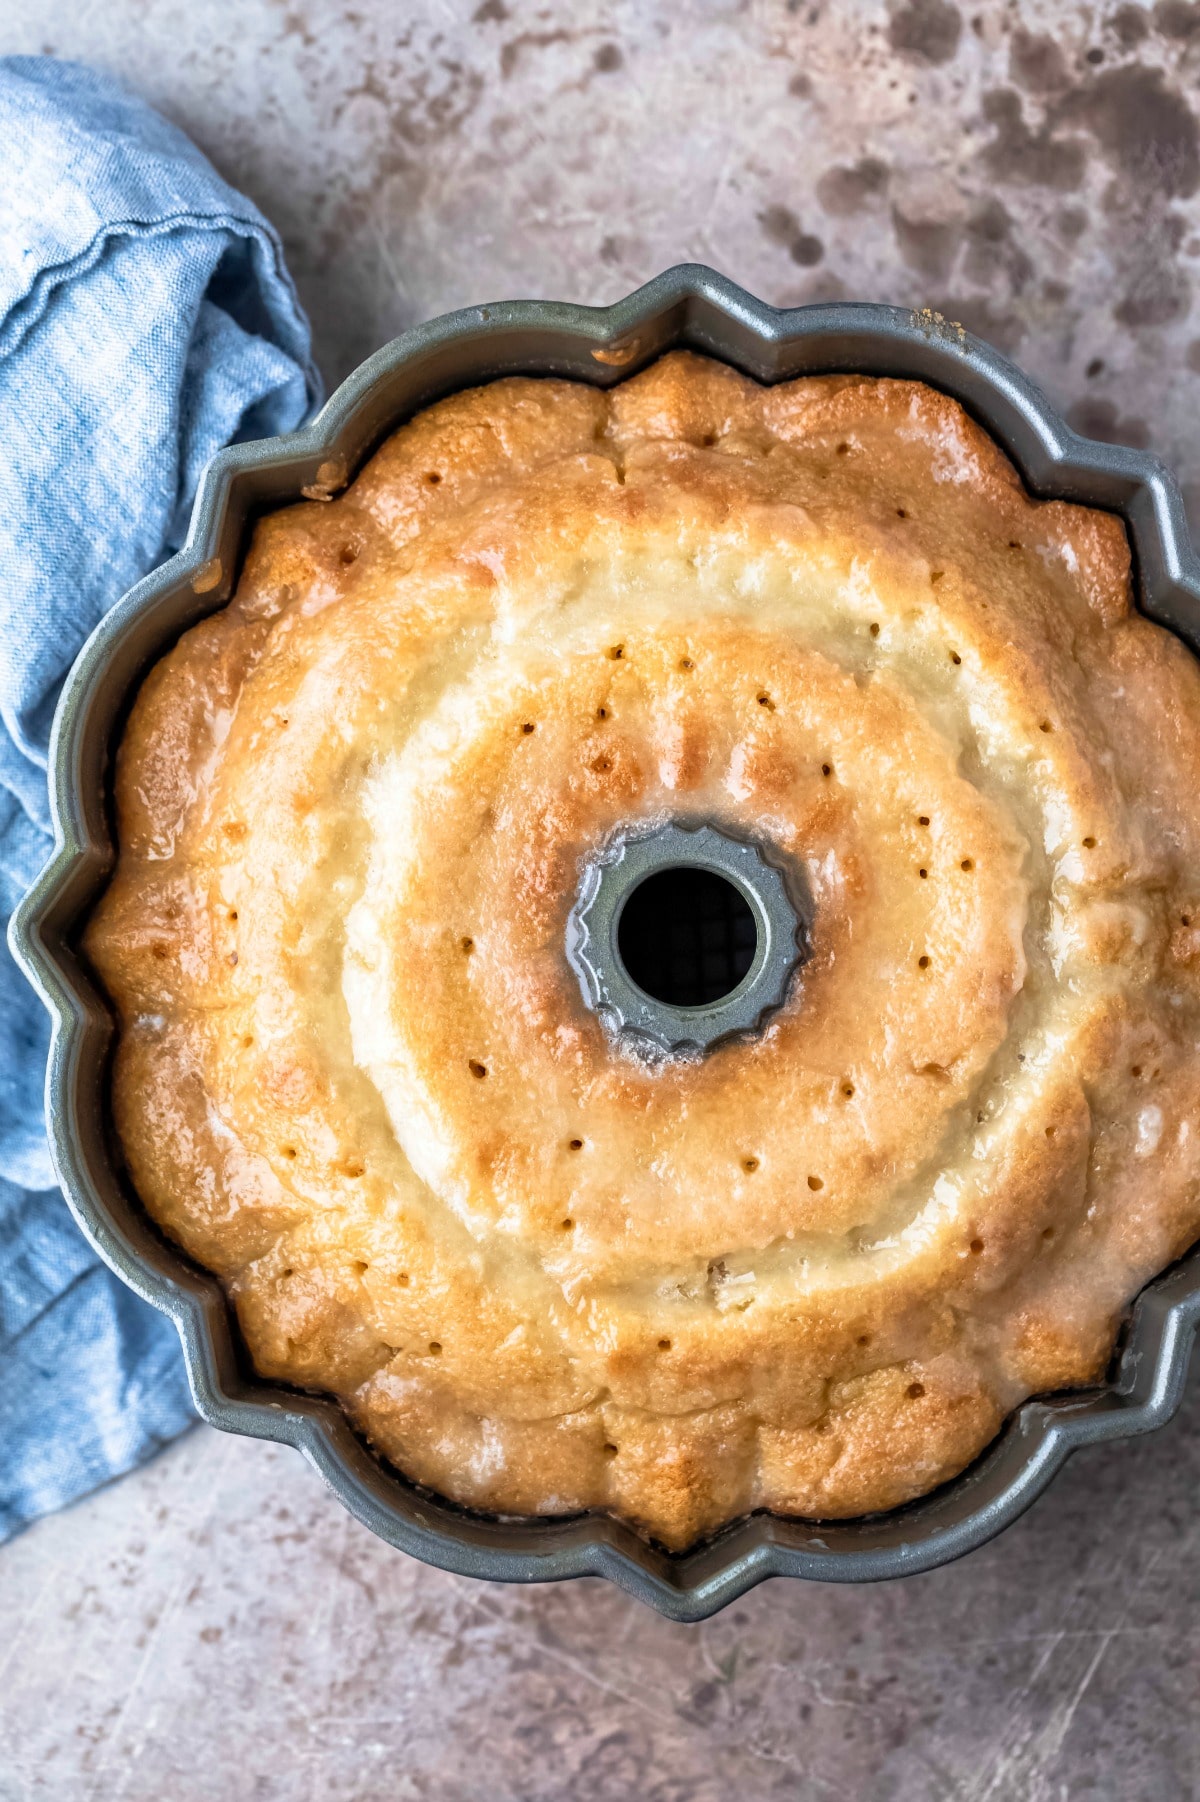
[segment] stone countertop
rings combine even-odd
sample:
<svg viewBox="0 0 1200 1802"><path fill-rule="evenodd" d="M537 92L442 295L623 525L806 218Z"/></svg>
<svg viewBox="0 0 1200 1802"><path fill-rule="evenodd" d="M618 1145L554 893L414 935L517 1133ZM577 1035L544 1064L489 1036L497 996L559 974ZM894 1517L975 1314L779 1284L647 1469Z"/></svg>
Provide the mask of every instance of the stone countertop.
<svg viewBox="0 0 1200 1802"><path fill-rule="evenodd" d="M197 1428L152 1464L0 1550L0 1800L9 1802L683 1802L1191 1802L1200 1792L1200 1390L1172 1425L1151 1439L1079 1454L1033 1511L992 1545L932 1574L861 1588L771 1581L701 1626L675 1626L596 1578L547 1587L483 1585L425 1568L379 1542L349 1516L294 1451Z"/></svg>
<svg viewBox="0 0 1200 1802"><path fill-rule="evenodd" d="M1200 3L1081 5L1075 0L981 0L975 8L930 0L598 0L540 7L529 0L356 0L346 7L312 0L113 0L7 0L0 17L0 51L50 51L112 68L193 135L230 180L248 191L280 227L331 383L405 326L463 304L530 296L607 304L676 261L706 261L776 305L846 297L936 308L1016 356L1083 432L1156 448L1176 466L1200 507L1200 439L1191 414L1200 354L1195 274L1200 267L1200 130L1192 105L1200 72Z"/></svg>
<svg viewBox="0 0 1200 1802"><path fill-rule="evenodd" d="M397 330L453 306L523 295L608 303L674 261L705 260L779 305L847 296L938 308L1017 356L1082 431L1154 447L1176 466L1200 518L1200 434L1192 412L1200 349L1194 275L1200 264L1200 5L926 0L627 0L539 7L522 0L355 0L109 0L8 0L0 15L0 53L47 51L113 68L181 124L280 225L331 383ZM525 1590L479 1586L416 1566L357 1527L293 1452L197 1430L147 1468L0 1551L0 1802L308 1802L554 1802L576 1794L590 1802L824 1802L1169 1802L1200 1797L1200 1400L1193 1394L1178 1422L1153 1439L1080 1455L1026 1520L955 1568L868 1589L770 1583L702 1627L674 1627L600 1582Z"/></svg>

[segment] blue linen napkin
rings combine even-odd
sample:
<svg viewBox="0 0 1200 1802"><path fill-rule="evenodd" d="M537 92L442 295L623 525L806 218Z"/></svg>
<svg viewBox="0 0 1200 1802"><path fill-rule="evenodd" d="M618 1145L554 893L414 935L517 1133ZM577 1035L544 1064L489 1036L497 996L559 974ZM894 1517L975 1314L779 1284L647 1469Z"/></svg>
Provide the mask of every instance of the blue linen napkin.
<svg viewBox="0 0 1200 1802"><path fill-rule="evenodd" d="M48 57L0 58L0 791L0 910L5 920L46 857L51 841L46 782L47 749L54 704L65 673L88 632L125 589L181 545L200 472L219 447L296 428L321 398L307 327L274 230L249 201L228 187L188 139L107 76ZM54 1183L44 1131L41 1095L49 1030L41 1008L4 949L0 950L0 1538L141 1461L189 1424L192 1412L174 1328L101 1265L78 1232Z"/></svg>

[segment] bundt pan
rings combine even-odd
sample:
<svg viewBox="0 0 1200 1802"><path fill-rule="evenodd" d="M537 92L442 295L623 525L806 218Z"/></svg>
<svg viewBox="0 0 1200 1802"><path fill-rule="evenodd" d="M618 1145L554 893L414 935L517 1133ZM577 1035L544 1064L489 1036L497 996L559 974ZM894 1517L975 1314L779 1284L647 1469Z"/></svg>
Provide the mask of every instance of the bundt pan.
<svg viewBox="0 0 1200 1802"><path fill-rule="evenodd" d="M527 301L466 309L415 329L378 352L349 379L304 432L223 451L204 475L186 548L128 593L97 628L69 675L56 716L50 771L57 848L11 923L11 948L53 1017L46 1106L57 1173L81 1228L102 1257L133 1289L176 1320L199 1413L220 1429L289 1443L302 1451L356 1517L390 1543L435 1565L478 1578L529 1582L601 1574L678 1621L704 1618L770 1575L857 1582L931 1569L979 1546L1020 1515L1077 1447L1145 1432L1168 1421L1180 1401L1200 1300L1200 1249L1150 1285L1135 1301L1106 1386L1027 1401L969 1470L928 1497L881 1516L826 1523L756 1514L683 1555L668 1555L607 1515L541 1520L476 1516L416 1487L372 1454L331 1399L265 1382L254 1374L219 1283L158 1233L123 1176L105 1103L111 1012L75 949L77 932L105 882L113 860L108 789L112 746L142 676L182 632L229 599L252 521L266 509L340 490L386 435L420 409L453 391L511 373L568 376L608 388L675 346L708 353L767 383L806 374L849 371L922 379L953 396L1002 444L1032 492L1117 512L1132 538L1141 609L1200 653L1200 576L1174 479L1148 454L1078 438L1011 363L937 314L850 303L775 311L703 266L671 270L609 309Z"/></svg>

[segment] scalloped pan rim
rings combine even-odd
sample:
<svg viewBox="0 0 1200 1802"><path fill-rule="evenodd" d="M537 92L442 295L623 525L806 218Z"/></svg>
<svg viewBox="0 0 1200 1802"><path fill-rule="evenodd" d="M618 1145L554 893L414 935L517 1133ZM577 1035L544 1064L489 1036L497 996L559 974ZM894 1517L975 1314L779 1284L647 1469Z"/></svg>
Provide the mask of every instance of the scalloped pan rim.
<svg viewBox="0 0 1200 1802"><path fill-rule="evenodd" d="M80 1227L104 1261L137 1292L176 1321L198 1412L216 1428L295 1445L357 1518L391 1544L434 1565L475 1578L528 1582L602 1575L679 1622L703 1619L771 1575L858 1583L932 1569L986 1542L1028 1508L1075 1449L1156 1429L1178 1409L1200 1307L1200 1247L1139 1295L1104 1387L1027 1401L970 1469L932 1494L883 1516L823 1523L756 1513L682 1555L667 1554L607 1515L551 1520L475 1516L417 1487L368 1451L333 1400L272 1385L251 1372L220 1284L160 1235L119 1175L106 1118L105 1075L112 1025L108 1007L73 950L73 935L112 867L106 792L111 746L141 675L181 632L229 599L250 524L265 509L342 487L387 433L440 396L506 374L561 374L611 387L672 347L692 347L770 383L805 373L860 372L921 379L957 398L1007 451L1031 492L1108 509L1123 517L1133 548L1140 609L1200 653L1200 573L1174 477L1148 453L1079 438L1011 362L940 315L852 302L774 310L703 265L675 267L607 309L531 300L472 307L419 326L381 349L356 371L303 431L222 451L203 474L185 548L126 594L96 628L70 671L56 712L49 767L56 848L9 924L10 948L52 1016L45 1105L56 1172Z"/></svg>

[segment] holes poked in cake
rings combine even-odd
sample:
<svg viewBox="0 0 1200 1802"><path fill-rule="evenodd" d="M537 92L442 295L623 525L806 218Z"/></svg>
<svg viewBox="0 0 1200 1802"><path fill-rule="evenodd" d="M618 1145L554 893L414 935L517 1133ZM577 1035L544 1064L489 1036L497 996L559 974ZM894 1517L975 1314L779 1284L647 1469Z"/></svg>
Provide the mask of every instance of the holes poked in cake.
<svg viewBox="0 0 1200 1802"><path fill-rule="evenodd" d="M317 1215L322 1255L334 1262L323 1215L328 1194L343 1244L342 1213L370 1237L371 1283L357 1299L367 1321L363 1344L397 1334L406 1342L391 1390L381 1390L381 1414L415 1373L435 1409L502 1412L526 1373L536 1384L511 1470L540 1484L529 1507L542 1507L570 1489L556 1461L569 1432L583 1490L599 1470L598 1503L614 1498L639 1523L648 1507L637 1486L644 1468L652 1504L661 1464L659 1444L643 1433L647 1375L657 1391L649 1400L670 1419L671 1446L682 1440L700 1489L720 1467L692 1426L698 1363L718 1354L750 1397L741 1411L757 1433L755 1381L759 1370L776 1386L780 1312L806 1358L802 1314L816 1317L814 1373L869 1380L868 1429L882 1437L876 1394L896 1407L912 1439L893 1438L901 1455L968 1411L965 1389L935 1361L952 1322L940 1306L910 1322L900 1293L910 1243L893 1248L890 1237L941 1232L949 1256L965 1252L972 1232L971 1205L990 1206L975 1190L941 1191L916 1230L909 1215L925 1207L923 1186L908 1174L934 1170L942 1157L972 1157L972 1174L1001 1164L1012 1114L978 1135L970 1124L979 1087L972 1052L991 1070L993 1036L1027 1031L1026 1000L1041 1004L1050 980L1037 961L1024 991L1007 980L1020 955L1023 896L1053 867L1035 834L1009 833L1002 783L982 784L986 761L975 743L974 707L994 675L986 635L974 638L976 590L969 556L946 572L951 605L939 613L927 560L931 539L957 558L962 542L924 529L930 506L914 487L911 511L921 536L885 533L904 553L902 597L892 583L836 598L837 561L829 564L837 634L825 647L839 654L822 659L809 644L808 623L822 626L823 586L806 591L794 568L788 520L766 547L746 541L739 518L734 556L678 562L678 579L647 584L623 617L616 586L585 592L569 622L547 613L549 629L508 645L475 630L481 596L467 595L466 627L454 615L446 645L430 644L431 681L414 691L436 718L395 708L351 750L347 796L338 782L339 762L328 763L336 814L294 833L290 812L281 808L281 830L296 853L297 895L308 899L314 849L340 885L346 871L339 813L343 797L352 800L355 857L367 884L361 896L347 883L347 906L320 909L339 928L353 901L355 918L345 958L311 956L313 911L280 920L274 895L254 889L274 871L256 808L272 796L258 769L249 769L245 792L229 783L225 811L244 810L256 841L256 857L224 844L225 865L239 882L247 932L216 934L216 956L236 942L244 952L240 982L218 995L235 1030L241 1009L256 1009L261 1049L213 1067L270 1149L293 1125L302 1153L294 1179L274 1160L290 1209ZM586 858L602 861L625 833L631 841L677 811L689 826L702 817L763 847L763 858L808 880L792 883L797 909L813 932L808 967L766 1024L755 1019L705 1061L692 1039L669 1036L664 1053L643 1051L634 1026L615 1028L586 993L580 1003L568 983L565 916ZM489 1263L487 1282L505 1295L482 1294L471 1261L484 1238L496 1241L584 1298L587 1288L639 1301L641 1319L622 1319L619 1350L637 1351L625 1369L619 1356L604 1374L640 1387L598 1407L565 1390L593 1383L595 1327L580 1308L558 1309L543 1352L541 1288L507 1281L518 1260ZM1077 703L1069 664L1060 690L1047 678L1041 694L1003 693L1001 710L985 714L1004 758L1036 770L1035 780L1049 792L1060 760L1049 746L1038 756L1039 697L1064 708L1055 745L1070 753ZM985 1214L987 1256L954 1267L950 1278L991 1323L1007 1304L1008 1261L1020 1262L1038 1231L1032 1201L1025 1210L1032 1232L1010 1234L1004 1196ZM1074 1165L1075 1115L1050 1095L1063 1121L1051 1157L1036 1121L1044 1079L1040 1060L1029 1106L1021 1089L1022 1156L1047 1178L1055 1207ZM328 1063L334 1080L313 1099L283 1095L285 1065L309 1063L291 1038L285 1041L262 982L278 971L311 1039L317 1077ZM718 1321L718 1302L706 1304L702 1278L710 1252L727 1248L735 1281L748 1254L762 1289L748 1316ZM309 690L295 691L295 741L266 712L262 741L280 771L308 759L316 713ZM1100 804L1095 815L1107 857L1088 860L1078 848L1087 815L1063 813L1076 876L1117 858L1124 836ZM443 1197L463 1191L466 1232L444 1206L446 1230L435 1258L416 1227L427 1193ZM754 607L752 558L744 591L733 559L746 551L771 557L782 544L775 606ZM309 1279L311 1244L298 1235L302 1261L289 1305L311 1352L317 1284ZM822 1403L806 1368L804 1385L788 1385L786 1429L799 1446ZM341 1181L329 1159L358 1146L368 1158L369 1183ZM412 496L427 467L419 447L413 475L404 470L403 502L437 515L447 504ZM1073 1219L1064 1206L1061 1245L1037 1255L1047 1269L1061 1257L1071 1278ZM826 1263L839 1286L837 1344L830 1342L822 1288ZM833 1430L847 1434L849 1457L827 1447L822 1469L851 1470L860 1449L836 1412ZM439 1363L423 1359L430 1324L444 1317L451 1338ZM368 1099L380 1128L361 1126L356 1095L373 1081L388 1118ZM600 1433L617 1424L622 1472L602 1468ZM1006 1048L995 1062L995 1107L1016 1088ZM904 1400L905 1386L930 1367L930 1410ZM870 1355L854 1345L859 1310L879 1322ZM509 1345L509 1300L528 1317L529 1342ZM410 1133L419 1170L386 1148L390 1122L393 1137ZM412 1181L422 1208L383 1206L386 1196ZM946 657L951 632L963 630L964 682ZM911 976L917 953L933 945L936 967L925 982ZM1118 1044L1112 1087L1124 1095L1121 1066L1143 1046ZM936 810L914 835L913 801L924 791ZM626 659L609 663L606 651L625 623L629 631ZM360 775L377 803L369 823L355 800ZM462 1290L444 1303L451 1259L463 1263ZM587 761L611 752L615 771L603 779L587 772ZM350 592L362 581L373 538L342 585ZM402 1456L417 1439L396 1410L396 1442ZM731 1456L754 1470L758 1447L744 1452L730 1429ZM496 1478L499 1507L514 1504L505 1490L507 1441ZM657 1332L679 1338L679 1355L656 1355ZM602 536L590 510L584 519L586 555ZM447 1458L448 1481L476 1455L464 1432L463 1463ZM446 1127L432 1151L422 1121L435 1118ZM473 1054L486 1061L487 1080L476 1080L464 1066ZM413 1259L412 1289L395 1275L396 1259ZM588 1371L584 1378L557 1375L561 1356ZM646 1277L662 1269L672 1278L665 1295ZM843 469L852 446L825 442ZM544 546L532 544L528 563L536 580ZM481 809L491 803L497 824L478 831ZM945 1145L920 1136L948 1121ZM588 1119L587 1140L568 1138L581 1115ZM396 762L366 762L378 742ZM792 1291L779 1278L810 1263ZM979 859L974 875L957 868L968 851ZM458 488L460 472L451 458L444 486ZM873 471L866 468L859 487L872 502ZM806 1189L807 1172L821 1172L823 1192ZM555 596L576 581L566 561ZM924 1260L939 1282L949 1259ZM1181 902L1167 889L1160 912L1170 922L1172 901ZM751 637L776 622L778 642ZM1013 838L1031 838L1029 854L1011 849ZM494 1383L497 1398L476 1396L482 1382ZM721 469L732 479L741 466L722 458ZM780 1480L766 1497L794 1495ZM405 632L396 632L397 654L407 656ZM848 1222L866 1218L846 1246ZM695 662L683 655L688 635L696 645ZM679 551L671 512L669 554ZM721 1296L741 1294L733 1282L720 1284ZM478 1499L464 1476L464 1505ZM334 556L347 527L330 534ZM342 1367L320 1347L336 1379ZM1031 558L1028 580L1036 580L1042 565ZM330 709L337 743L341 709ZM633 490L619 504L633 507L640 498ZM307 761L297 787L308 793ZM1003 613L992 637L1004 641ZM1025 931L1031 947L1040 916ZM776 712L757 699L769 690ZM720 1415L713 1434L728 1431ZM298 941L283 939L298 924ZM690 1289L673 1282L682 1271Z"/></svg>
<svg viewBox="0 0 1200 1802"><path fill-rule="evenodd" d="M622 907L617 934L618 953L631 980L649 997L676 1007L702 1007L723 999L739 986L752 966L758 946L758 929L751 906L736 885L716 872L699 867L678 866L653 872L634 888Z"/></svg>

